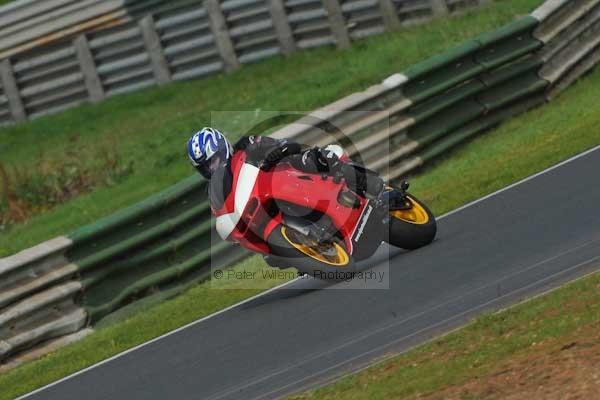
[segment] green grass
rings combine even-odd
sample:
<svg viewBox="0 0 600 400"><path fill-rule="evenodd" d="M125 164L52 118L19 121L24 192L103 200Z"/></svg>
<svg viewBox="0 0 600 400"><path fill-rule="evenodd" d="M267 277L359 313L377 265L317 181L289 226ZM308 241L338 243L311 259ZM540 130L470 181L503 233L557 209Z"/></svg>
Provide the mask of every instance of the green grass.
<svg viewBox="0 0 600 400"><path fill-rule="evenodd" d="M101 168L101 163L96 162L97 149L102 145L117 140L115 150L126 165L133 161L133 172L116 184L98 187L25 222L0 231L0 258L55 236L64 234L144 198L173 184L192 173L184 154L184 142L192 132L210 123L212 110L243 111L286 110L309 111L353 92L361 90L410 65L442 52L478 34L495 29L534 9L543 0L512 0L508 1L493 1L490 5L455 18L437 20L427 24L357 42L350 50L342 51L325 48L299 52L289 58L277 57L258 64L247 66L230 75L220 75L204 80L175 83L163 88L155 88L113 98L98 105L85 105L54 116L42 118L29 123L0 130L0 161L18 168L27 168L43 159L59 159L71 145L70 138L80 136L75 152L93 168ZM237 130L244 121L233 120L223 127L234 138L242 133Z"/></svg>
<svg viewBox="0 0 600 400"><path fill-rule="evenodd" d="M589 107L600 95L600 69L597 69L550 104L524 114L473 140L437 162L412 181L412 190L418 196L426 200L438 214L450 210L532 174L600 143L600 135L597 129L600 124L600 114ZM127 320L111 324L78 343L60 350L41 359L21 366L0 376L0 400L8 399L36 388L215 311L260 292L261 289L249 290L245 289L219 290L211 289L211 282L206 282L191 289L179 297L156 306L144 308ZM479 335L477 329L499 329L508 321L515 324L527 319L530 307L522 307L501 316L489 316L479 320L466 331L454 334L437 343L459 346L471 343L468 338ZM465 376L464 368L472 361L465 349L464 358L452 367L464 369L454 373L448 372L435 382L429 383L429 379L436 379L429 369L420 370L407 368L404 378L423 388L437 387L451 380ZM594 281L587 280L538 300L532 310L540 310L560 304L561 296L581 296L581 291L594 285ZM348 393L351 386L357 384L357 377L350 377L333 388L312 396L330 397L327 393ZM255 257L236 267L245 269L257 269L266 268L260 258ZM489 357L510 353L508 348L489 353ZM542 328L560 334L561 330L553 330L540 322ZM438 364L431 367L438 372L444 368ZM373 397L357 398L380 398L379 393L372 393ZM589 320L588 316L583 316L580 322ZM526 340L532 333L523 333ZM232 283L217 283L228 287ZM275 281L268 281L266 285L273 285Z"/></svg>

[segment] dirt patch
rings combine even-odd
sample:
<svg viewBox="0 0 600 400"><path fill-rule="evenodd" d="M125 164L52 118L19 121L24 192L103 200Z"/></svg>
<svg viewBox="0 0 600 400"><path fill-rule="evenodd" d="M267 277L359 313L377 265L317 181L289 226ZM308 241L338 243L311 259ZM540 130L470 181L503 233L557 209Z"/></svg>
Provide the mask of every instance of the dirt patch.
<svg viewBox="0 0 600 400"><path fill-rule="evenodd" d="M415 398L427 400L454 399L490 399L523 400L543 399L547 400L580 399L600 399L600 325L592 324L581 328L566 337L533 344L528 348L519 352L509 360L503 362L488 373L457 385L453 385L431 394L419 395Z"/></svg>

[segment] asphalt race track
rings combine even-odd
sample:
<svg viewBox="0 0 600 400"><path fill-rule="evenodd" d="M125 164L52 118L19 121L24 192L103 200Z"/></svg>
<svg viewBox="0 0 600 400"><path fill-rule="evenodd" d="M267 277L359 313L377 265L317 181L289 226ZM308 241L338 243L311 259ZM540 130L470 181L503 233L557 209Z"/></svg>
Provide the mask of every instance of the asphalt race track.
<svg viewBox="0 0 600 400"><path fill-rule="evenodd" d="M287 286L296 290L279 289L189 326L29 395L23 398L44 400L97 399L123 400L138 399L273 399L318 385L350 371L358 370L374 360L400 352L462 324L483 311L499 309L600 268L600 147L559 166L440 218L438 238L431 246L412 252L391 251L390 290L315 290L324 285L310 280L298 280ZM349 289L361 286L362 281L336 285ZM385 272L385 265L376 265L374 272Z"/></svg>

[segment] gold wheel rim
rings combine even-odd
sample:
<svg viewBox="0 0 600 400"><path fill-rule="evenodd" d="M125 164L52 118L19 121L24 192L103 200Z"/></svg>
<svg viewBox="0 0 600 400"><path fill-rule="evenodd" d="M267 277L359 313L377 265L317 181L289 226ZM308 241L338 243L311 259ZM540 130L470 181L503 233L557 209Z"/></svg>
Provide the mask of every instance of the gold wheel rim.
<svg viewBox="0 0 600 400"><path fill-rule="evenodd" d="M409 196L407 196L407 200L410 202L411 206L409 209L404 210L400 210L390 211L390 215L395 218L399 219L405 222L417 225L421 225L426 224L429 220L429 215L425 209L417 202Z"/></svg>
<svg viewBox="0 0 600 400"><path fill-rule="evenodd" d="M293 230L287 231L286 226L281 226L281 232L284 238L295 248L307 256L316 260L333 266L344 267L349 264L349 256L342 246L335 242L325 243L318 243L311 239L303 235L297 233Z"/></svg>

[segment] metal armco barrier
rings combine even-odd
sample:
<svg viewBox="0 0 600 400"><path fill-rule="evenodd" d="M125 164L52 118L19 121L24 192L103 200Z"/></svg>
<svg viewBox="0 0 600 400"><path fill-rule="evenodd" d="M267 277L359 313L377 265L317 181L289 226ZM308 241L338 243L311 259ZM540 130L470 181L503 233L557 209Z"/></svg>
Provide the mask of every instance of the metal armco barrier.
<svg viewBox="0 0 600 400"><path fill-rule="evenodd" d="M176 6L192 2L192 0L45 0L18 0L0 7L0 59L7 58L38 47L72 37L79 34L93 31L137 20L149 13L164 12L172 9Z"/></svg>
<svg viewBox="0 0 600 400"><path fill-rule="evenodd" d="M334 44L341 48L348 47L353 40L410 24L422 22L435 16L456 13L485 0L459 2L448 0L184 0L175 2L164 0L56 0L38 1L22 0L0 8L0 125L20 122L61 111L88 102L98 102L107 97L180 80L195 79L222 72L233 71L248 63L252 63L281 54L290 54L298 49Z"/></svg>
<svg viewBox="0 0 600 400"><path fill-rule="evenodd" d="M349 139L368 165L393 181L481 131L550 99L597 63L600 56L597 31L600 21L600 0L550 0L530 15L494 32L480 36L446 53L423 62L359 93L355 93L315 111L309 116L274 133L275 137L293 138L301 142L322 145L339 140L343 146ZM64 237L54 239L0 261L0 359L6 360L27 348L39 355L50 338L68 341L89 332L87 328L103 317L131 302L149 296L170 296L209 276L211 261L227 266L246 256L245 252L225 242L211 243L212 224L203 180L193 176L139 203ZM148 59L138 58L131 49L132 64L139 62L141 85L146 75L156 73ZM345 137L326 136L318 120L325 120L341 128ZM114 35L133 36L141 34L137 27L125 28ZM110 37L96 38L90 40L90 46L103 46L111 41ZM177 73L201 73L193 63ZM113 65L99 74L113 74L119 69ZM375 111L365 114L344 112L361 110ZM205 18L204 14L189 14L189 18ZM194 42L194 46L207 46L208 42ZM111 90L120 90L114 74L115 86ZM161 24L161 18L151 21L157 25ZM173 46L181 45L184 41L174 41ZM71 57L72 53L65 51L63 57Z"/></svg>

